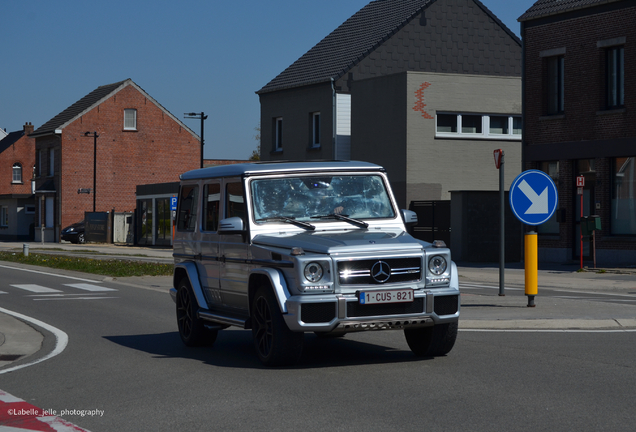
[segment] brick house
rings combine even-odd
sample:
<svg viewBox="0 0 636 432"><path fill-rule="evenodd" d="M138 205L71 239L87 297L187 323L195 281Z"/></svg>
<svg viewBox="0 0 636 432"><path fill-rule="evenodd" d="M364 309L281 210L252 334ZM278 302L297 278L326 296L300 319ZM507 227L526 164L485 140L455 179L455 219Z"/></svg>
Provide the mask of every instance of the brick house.
<svg viewBox="0 0 636 432"><path fill-rule="evenodd" d="M33 132L34 128L32 124L26 123L22 130L0 135L0 150L0 241L16 241L29 240L33 234L33 228L35 209L31 182L35 160L35 140L28 135Z"/></svg>
<svg viewBox="0 0 636 432"><path fill-rule="evenodd" d="M600 265L634 265L636 261L636 82L630 71L636 71L636 1L580 0L539 0L519 18L524 42L524 120L523 157L525 169L540 169L551 175L558 187L559 207L554 218L539 227L539 258L544 261L563 262L581 259L581 216L599 215L602 229L595 234L596 258ZM594 243L589 236L584 236L582 250L585 261L593 259ZM577 188L576 177L584 179L584 186Z"/></svg>
<svg viewBox="0 0 636 432"><path fill-rule="evenodd" d="M200 139L197 135L131 80L127 79L113 84L101 86L82 98L30 134L35 140L36 226L45 225L45 241L59 241L61 229L84 218L84 211L134 211L136 204L136 185L177 181L180 173L200 167L201 151ZM40 240L40 229L35 229L36 240Z"/></svg>
<svg viewBox="0 0 636 432"><path fill-rule="evenodd" d="M450 200L450 190L499 190L498 174L493 162L493 149L503 149L506 154L506 179L508 185L521 170L521 41L489 10L478 0L375 0L365 6L257 92L261 105L261 161L278 160L353 159L378 163L386 168L399 204L405 209L412 200Z"/></svg>

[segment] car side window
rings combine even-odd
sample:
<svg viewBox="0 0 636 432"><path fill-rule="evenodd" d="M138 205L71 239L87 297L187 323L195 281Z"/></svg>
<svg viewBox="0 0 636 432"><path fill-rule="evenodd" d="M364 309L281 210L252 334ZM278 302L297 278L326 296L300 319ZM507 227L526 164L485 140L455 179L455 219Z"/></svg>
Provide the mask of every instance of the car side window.
<svg viewBox="0 0 636 432"><path fill-rule="evenodd" d="M203 223L204 231L217 231L218 227L220 202L220 184L216 183L211 184L206 184L204 187L203 208L204 221Z"/></svg>
<svg viewBox="0 0 636 432"><path fill-rule="evenodd" d="M198 185L186 185L181 188L179 196L179 209L177 225L177 229L180 231L194 231L195 229L197 217L198 193Z"/></svg>
<svg viewBox="0 0 636 432"><path fill-rule="evenodd" d="M240 217L246 223L246 208L242 184L241 182L226 183L226 217Z"/></svg>

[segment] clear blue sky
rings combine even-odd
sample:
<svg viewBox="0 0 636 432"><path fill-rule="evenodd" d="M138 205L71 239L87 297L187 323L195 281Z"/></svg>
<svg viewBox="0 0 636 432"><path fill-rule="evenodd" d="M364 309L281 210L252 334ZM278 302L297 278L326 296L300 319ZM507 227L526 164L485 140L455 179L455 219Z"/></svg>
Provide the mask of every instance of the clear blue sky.
<svg viewBox="0 0 636 432"><path fill-rule="evenodd" d="M370 0L191 0L186 2L161 0L63 1L3 0L0 33L0 126L9 132L21 130L25 122L30 122L37 128L99 86L130 78L194 131L200 134L200 121L183 119L184 112L204 112L210 116L205 123L205 157L217 159L247 159L258 144L254 138L260 117L260 106L257 91L357 11ZM519 37L519 24L516 20L533 4L535 0L481 0L484 4Z"/></svg>

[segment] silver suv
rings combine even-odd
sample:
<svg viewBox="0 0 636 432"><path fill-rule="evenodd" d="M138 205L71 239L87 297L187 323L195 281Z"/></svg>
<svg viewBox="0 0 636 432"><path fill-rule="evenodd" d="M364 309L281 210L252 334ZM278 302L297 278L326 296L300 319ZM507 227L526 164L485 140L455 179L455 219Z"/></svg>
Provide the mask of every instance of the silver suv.
<svg viewBox="0 0 636 432"><path fill-rule="evenodd" d="M194 170L181 175L174 246L175 270L171 295L176 305L178 328L182 341L189 346L213 344L220 330L233 326L252 330L255 348L259 358L265 365L288 365L297 362L301 356L304 332L313 332L322 337L341 336L348 332L401 329L411 350L418 356L442 356L452 349L456 338L460 307L457 269L445 244L437 241L432 244L415 239L407 233L405 225L417 222L415 213L397 208L383 167L363 162L299 162L240 164Z"/></svg>

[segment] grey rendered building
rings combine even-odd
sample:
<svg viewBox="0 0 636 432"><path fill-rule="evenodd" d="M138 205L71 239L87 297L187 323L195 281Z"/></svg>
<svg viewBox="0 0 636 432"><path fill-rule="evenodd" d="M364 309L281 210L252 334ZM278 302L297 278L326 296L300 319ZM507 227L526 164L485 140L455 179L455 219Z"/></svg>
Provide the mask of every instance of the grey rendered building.
<svg viewBox="0 0 636 432"><path fill-rule="evenodd" d="M414 200L450 200L450 190L498 190L498 174L493 161L493 150L504 149L506 156L506 183L510 184L521 169L521 42L503 23L478 0L376 0L368 4L257 92L261 103L261 160L289 160L350 159L374 162L387 168L398 202L404 207Z"/></svg>

